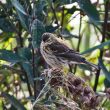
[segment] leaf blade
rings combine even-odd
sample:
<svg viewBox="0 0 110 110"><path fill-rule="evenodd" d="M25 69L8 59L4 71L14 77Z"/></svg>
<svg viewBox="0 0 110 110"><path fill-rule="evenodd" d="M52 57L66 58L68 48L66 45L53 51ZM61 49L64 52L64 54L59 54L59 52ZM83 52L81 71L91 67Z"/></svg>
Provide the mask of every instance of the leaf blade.
<svg viewBox="0 0 110 110"><path fill-rule="evenodd" d="M29 80L29 82L32 86L33 88L34 86L34 82L33 78L34 80L33 76L32 67L29 62L25 62L21 64L27 74L27 76Z"/></svg>
<svg viewBox="0 0 110 110"><path fill-rule="evenodd" d="M16 0L11 0L12 4L15 8L19 17L21 23L23 27L27 30L29 30L29 20L28 22L29 18L27 14L21 4Z"/></svg>
<svg viewBox="0 0 110 110"><path fill-rule="evenodd" d="M41 37L44 32L46 32L45 27L42 22L37 19L35 19L32 23L31 31L32 35L32 39L33 47L35 48L40 46L41 40L42 38Z"/></svg>
<svg viewBox="0 0 110 110"><path fill-rule="evenodd" d="M10 95L5 92L2 92L2 96L9 100L12 105L18 110L26 110L26 109L14 96Z"/></svg>
<svg viewBox="0 0 110 110"><path fill-rule="evenodd" d="M102 70L105 75L107 80L110 82L110 72L108 71L103 63L103 62L100 58L99 60L99 64Z"/></svg>
<svg viewBox="0 0 110 110"><path fill-rule="evenodd" d="M93 23L98 24L99 24L100 18L99 19L99 14L95 7L93 6L90 0L77 0L77 2L80 7L87 15Z"/></svg>
<svg viewBox="0 0 110 110"><path fill-rule="evenodd" d="M86 54L91 52L97 49L101 49L105 46L110 45L110 40L109 40L105 42L104 42L101 44L93 47L83 52L80 53L82 54Z"/></svg>
<svg viewBox="0 0 110 110"><path fill-rule="evenodd" d="M5 32L14 32L15 30L13 27L13 26L8 20L4 18L0 18L0 29L1 29Z"/></svg>
<svg viewBox="0 0 110 110"><path fill-rule="evenodd" d="M4 60L12 63L15 63L24 61L24 59L22 59L18 54L11 52L13 51L5 50L0 50L0 60Z"/></svg>
<svg viewBox="0 0 110 110"><path fill-rule="evenodd" d="M11 0L11 1L13 5L16 9L17 10L18 10L25 15L27 15L27 14L21 4L16 0Z"/></svg>

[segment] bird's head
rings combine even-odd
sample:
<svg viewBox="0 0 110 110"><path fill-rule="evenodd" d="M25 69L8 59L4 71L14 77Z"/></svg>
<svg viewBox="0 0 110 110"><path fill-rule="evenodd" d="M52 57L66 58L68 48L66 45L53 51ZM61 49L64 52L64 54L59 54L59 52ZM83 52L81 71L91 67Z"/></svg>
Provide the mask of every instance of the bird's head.
<svg viewBox="0 0 110 110"><path fill-rule="evenodd" d="M45 42L49 42L57 40L56 39L54 34L50 33L44 33L42 36L42 41Z"/></svg>

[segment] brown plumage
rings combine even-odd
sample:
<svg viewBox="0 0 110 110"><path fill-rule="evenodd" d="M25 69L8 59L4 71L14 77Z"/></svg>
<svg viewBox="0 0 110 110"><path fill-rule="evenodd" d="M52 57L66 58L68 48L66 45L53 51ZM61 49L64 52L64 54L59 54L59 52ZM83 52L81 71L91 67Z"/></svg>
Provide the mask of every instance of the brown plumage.
<svg viewBox="0 0 110 110"><path fill-rule="evenodd" d="M50 33L44 33L42 36L42 41L40 46L40 50L42 55L47 63L48 64L53 68L58 68L56 67L60 68L58 67L62 68L64 65L68 66L70 64L84 64L92 66L94 68L98 69L98 66L89 62L81 55L79 55L81 54L77 52L72 49L71 49L66 45L63 43L63 40L58 41L60 40L54 35L55 34Z"/></svg>

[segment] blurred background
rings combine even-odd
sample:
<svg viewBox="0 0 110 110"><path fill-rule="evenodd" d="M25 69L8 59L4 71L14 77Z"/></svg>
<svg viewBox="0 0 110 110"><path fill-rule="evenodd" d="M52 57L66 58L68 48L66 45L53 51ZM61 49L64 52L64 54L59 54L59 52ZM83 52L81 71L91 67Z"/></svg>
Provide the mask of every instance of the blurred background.
<svg viewBox="0 0 110 110"><path fill-rule="evenodd" d="M42 34L46 32L55 33L60 37L65 39L70 47L82 54L87 60L91 62L100 66L100 69L94 72L92 72L90 68L84 65L75 65L72 69L73 74L77 76L82 77L89 86L96 92L100 92L105 93L105 90L110 87L110 14L109 16L110 10L110 0L51 0L0 0L0 110L29 110L32 108L32 104L38 96L44 86L46 82L44 78L43 80L40 76L43 70L47 68L47 64L41 56L39 48ZM104 110L110 110L110 101L107 99L103 105ZM41 102L43 103L48 99L46 99Z"/></svg>

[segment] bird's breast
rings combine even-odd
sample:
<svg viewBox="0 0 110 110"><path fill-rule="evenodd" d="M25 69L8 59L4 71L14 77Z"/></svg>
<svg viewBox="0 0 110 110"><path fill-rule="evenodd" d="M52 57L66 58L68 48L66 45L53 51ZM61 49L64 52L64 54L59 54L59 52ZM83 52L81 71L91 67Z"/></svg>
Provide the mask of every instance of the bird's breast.
<svg viewBox="0 0 110 110"><path fill-rule="evenodd" d="M43 57L47 63L48 64L52 67L55 68L61 67L62 65L62 64L59 59L55 56L49 48L42 43L41 42L40 50Z"/></svg>

